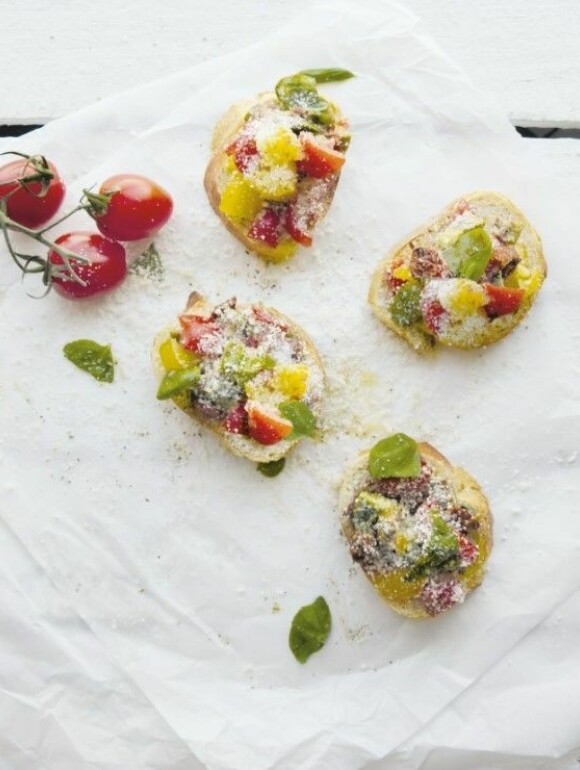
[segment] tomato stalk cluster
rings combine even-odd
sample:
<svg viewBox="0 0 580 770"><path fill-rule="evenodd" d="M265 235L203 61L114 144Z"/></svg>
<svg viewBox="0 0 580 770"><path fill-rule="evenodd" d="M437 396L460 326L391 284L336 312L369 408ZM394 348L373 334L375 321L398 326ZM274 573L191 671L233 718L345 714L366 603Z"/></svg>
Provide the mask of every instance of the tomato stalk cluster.
<svg viewBox="0 0 580 770"><path fill-rule="evenodd" d="M98 192L85 189L79 203L57 219L53 220L64 199L66 188L55 166L42 155L27 155L11 152L19 158L0 168L0 226L9 254L23 275L40 274L45 288L44 296L54 287L61 295L75 299L91 296L111 288L121 282L127 274L126 253L121 241L139 240L155 234L171 216L173 205L171 197L156 183L138 175L122 174L111 178L102 184ZM68 233L54 240L45 235L52 229L61 224L79 211L86 211L96 223L100 233L80 231ZM11 233L18 233L47 249L46 257L17 250L11 238Z"/></svg>

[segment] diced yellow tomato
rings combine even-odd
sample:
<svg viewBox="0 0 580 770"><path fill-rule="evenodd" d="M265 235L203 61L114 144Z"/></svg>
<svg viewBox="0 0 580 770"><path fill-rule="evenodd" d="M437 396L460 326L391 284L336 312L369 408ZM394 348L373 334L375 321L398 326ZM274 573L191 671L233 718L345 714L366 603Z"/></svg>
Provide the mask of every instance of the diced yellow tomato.
<svg viewBox="0 0 580 770"><path fill-rule="evenodd" d="M474 313L486 304L487 298L485 291L479 285L472 281L465 279L457 279L458 286L456 290L448 300L449 310L461 317L465 317Z"/></svg>
<svg viewBox="0 0 580 770"><path fill-rule="evenodd" d="M391 274L394 278L400 281L409 281L413 277L410 268L406 265L401 265L394 268Z"/></svg>
<svg viewBox="0 0 580 770"><path fill-rule="evenodd" d="M159 348L159 355L163 366L166 372L189 368L199 361L199 357L194 353L183 348L177 340L173 337L169 337L162 342Z"/></svg>
<svg viewBox="0 0 580 770"><path fill-rule="evenodd" d="M260 255L265 259L272 262L281 262L289 258L296 252L298 245L295 241L289 238L284 238L274 247L270 247L260 244Z"/></svg>
<svg viewBox="0 0 580 770"><path fill-rule="evenodd" d="M376 589L384 598L393 603L398 604L403 604L419 596L427 579L423 578L409 581L405 580L407 570L398 570L384 575L379 575L372 578L372 582Z"/></svg>
<svg viewBox="0 0 580 770"><path fill-rule="evenodd" d="M406 551L410 542L408 537L403 533L400 532L395 535L394 542L395 551L400 555L404 554Z"/></svg>
<svg viewBox="0 0 580 770"><path fill-rule="evenodd" d="M236 170L231 174L228 182L222 194L219 207L221 212L228 218L241 223L249 223L253 221L263 207L263 199L252 185L241 173Z"/></svg>
<svg viewBox="0 0 580 770"><path fill-rule="evenodd" d="M303 365L291 365L276 368L274 375L274 388L289 399L300 400L306 393L309 374L308 366Z"/></svg>
<svg viewBox="0 0 580 770"><path fill-rule="evenodd" d="M290 165L276 166L265 168L260 167L244 178L246 178L255 192L263 199L271 201L280 202L291 199L296 194L298 179L296 171L295 164Z"/></svg>
<svg viewBox="0 0 580 770"><path fill-rule="evenodd" d="M302 157L302 149L300 141L296 135L288 128L284 126L279 126L275 131L264 139L258 139L257 146L261 154L261 158L266 166L272 166L289 165Z"/></svg>

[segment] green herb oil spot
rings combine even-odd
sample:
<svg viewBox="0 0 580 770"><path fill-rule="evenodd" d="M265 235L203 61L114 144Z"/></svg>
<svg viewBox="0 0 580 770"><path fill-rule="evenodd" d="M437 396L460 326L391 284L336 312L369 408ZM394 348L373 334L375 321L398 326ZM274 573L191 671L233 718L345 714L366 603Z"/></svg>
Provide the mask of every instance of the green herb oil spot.
<svg viewBox="0 0 580 770"><path fill-rule="evenodd" d="M63 351L65 357L80 369L86 372L99 381L111 383L114 379L114 362L110 345L101 345L91 340L85 339L81 339L64 344Z"/></svg>
<svg viewBox="0 0 580 770"><path fill-rule="evenodd" d="M301 663L305 663L312 654L318 651L324 646L331 629L331 616L329 606L323 597L319 596L313 603L302 607L293 618L289 636L289 646L296 659Z"/></svg>

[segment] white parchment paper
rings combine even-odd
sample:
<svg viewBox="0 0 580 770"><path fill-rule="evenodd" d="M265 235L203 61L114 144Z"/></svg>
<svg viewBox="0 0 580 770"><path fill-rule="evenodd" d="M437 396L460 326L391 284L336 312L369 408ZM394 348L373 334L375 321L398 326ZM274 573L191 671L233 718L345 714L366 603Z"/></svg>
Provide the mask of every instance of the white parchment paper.
<svg viewBox="0 0 580 770"><path fill-rule="evenodd" d="M176 202L174 220L156 240L165 267L162 281L134 275L107 297L73 305L55 295L38 302L29 299L6 254L2 260L0 417L4 429L0 469L1 516L119 666L182 742L211 770L356 769L399 751L417 768L426 753L409 749L426 724L469 689L580 586L577 494L580 411L578 400L579 312L575 292L579 269L570 252L574 229L564 192L547 167L525 152L511 127L422 34L414 19L399 8L376 1L358 9L353 5L322 6L263 44L111 100L60 121L9 146L47 153L68 177L71 203L89 185L116 171L141 171L170 189ZM303 443L278 479L263 479L251 464L226 454L218 443L170 405L157 403L149 353L156 330L170 322L194 287L217 301L236 294L241 301L263 300L288 314L310 332L325 360L330 382L324 443ZM489 497L495 518L496 543L485 583L462 608L427 623L414 623L391 614L352 562L339 534L335 491L344 465L361 449L396 429L427 440L478 478ZM498 346L473 353L442 351L435 359L423 361L375 321L365 301L370 273L386 250L456 196L480 188L496 189L515 199L543 235L551 275L525 324ZM232 102L271 87L284 74L315 66L342 66L357 72L357 79L327 88L351 119L354 137L331 213L318 232L314 246L283 266L268 266L243 251L212 214L201 187L212 125ZM328 599L334 626L327 646L304 667L296 663L286 646L289 623L297 608L322 593ZM62 344L81 336L112 343L118 363L115 384L102 386L72 367L61 354ZM90 226L80 215L73 226Z"/></svg>

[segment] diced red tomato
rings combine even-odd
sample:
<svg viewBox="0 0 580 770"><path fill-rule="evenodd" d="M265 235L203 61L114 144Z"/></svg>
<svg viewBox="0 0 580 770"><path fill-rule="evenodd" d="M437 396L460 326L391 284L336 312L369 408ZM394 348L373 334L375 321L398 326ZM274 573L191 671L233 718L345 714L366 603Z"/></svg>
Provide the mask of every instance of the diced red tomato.
<svg viewBox="0 0 580 770"><path fill-rule="evenodd" d="M180 342L185 349L203 353L207 352L206 348L206 344L212 336L216 336L220 331L220 326L215 322L208 318L202 316L188 315L181 315L179 319L182 330Z"/></svg>
<svg viewBox="0 0 580 770"><path fill-rule="evenodd" d="M249 434L251 438L263 445L270 445L275 444L285 438L292 432L293 426L291 422L281 417L276 409L254 402L249 402L246 406L248 417Z"/></svg>
<svg viewBox="0 0 580 770"><path fill-rule="evenodd" d="M223 425L224 429L228 432L236 434L248 435L249 430L248 423L248 415L246 411L244 402L239 402L228 414L225 419Z"/></svg>
<svg viewBox="0 0 580 770"><path fill-rule="evenodd" d="M271 247L276 247L279 241L281 220L280 216L276 210L272 208L267 207L262 209L250 227L248 233L249 239L261 241Z"/></svg>
<svg viewBox="0 0 580 770"><path fill-rule="evenodd" d="M424 321L428 329L434 334L438 333L445 318L448 315L446 309L436 300L428 300L422 304L421 308L423 315Z"/></svg>
<svg viewBox="0 0 580 770"><path fill-rule="evenodd" d="M288 331L288 325L281 321L266 309L258 305L256 305L251 308L256 319L264 324L276 326L282 331Z"/></svg>
<svg viewBox="0 0 580 770"><path fill-rule="evenodd" d="M460 600L464 594L457 580L453 579L438 581L433 578L429 578L421 594L422 600L429 615L434 616L446 611Z"/></svg>
<svg viewBox="0 0 580 770"><path fill-rule="evenodd" d="M313 240L310 233L311 227L310 221L313 220L311 216L302 217L298 215L298 211L294 203L290 203L286 208L285 224L287 232L296 242L304 246L311 246ZM305 218L306 222L301 221Z"/></svg>
<svg viewBox="0 0 580 770"><path fill-rule="evenodd" d="M240 172L246 172L258 154L256 142L253 138L241 135L226 147L225 152L229 155L233 155L237 167Z"/></svg>
<svg viewBox="0 0 580 770"><path fill-rule="evenodd" d="M479 552L478 547L463 535L459 535L458 538L461 566L467 566L473 563L477 558Z"/></svg>
<svg viewBox="0 0 580 770"><path fill-rule="evenodd" d="M300 172L308 176L316 178L323 178L340 170L346 160L344 154L333 149L322 145L311 139L307 138L303 140L304 158L297 162L297 167Z"/></svg>
<svg viewBox="0 0 580 770"><path fill-rule="evenodd" d="M493 318L516 312L519 308L525 293L523 289L512 288L497 286L486 282L483 286L488 297L488 301L484 307L489 317Z"/></svg>

